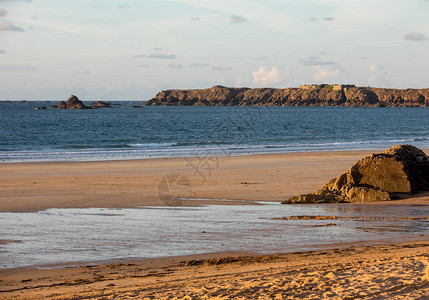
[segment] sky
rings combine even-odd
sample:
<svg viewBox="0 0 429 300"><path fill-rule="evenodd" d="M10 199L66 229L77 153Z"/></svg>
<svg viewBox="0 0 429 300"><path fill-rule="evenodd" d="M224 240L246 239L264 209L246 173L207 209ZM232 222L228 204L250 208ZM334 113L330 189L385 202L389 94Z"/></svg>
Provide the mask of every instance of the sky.
<svg viewBox="0 0 429 300"><path fill-rule="evenodd" d="M302 84L341 83L390 88L429 88L429 0L202 0L0 0L0 100L66 100L71 93L83 100L103 99L110 100L148 100L161 90L207 88L217 85L233 87L296 87Z"/></svg>

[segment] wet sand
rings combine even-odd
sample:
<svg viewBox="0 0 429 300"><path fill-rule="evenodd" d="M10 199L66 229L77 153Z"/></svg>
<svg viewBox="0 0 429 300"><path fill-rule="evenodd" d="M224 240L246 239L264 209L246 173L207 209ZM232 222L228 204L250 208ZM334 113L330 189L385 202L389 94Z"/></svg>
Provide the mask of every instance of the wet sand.
<svg viewBox="0 0 429 300"><path fill-rule="evenodd" d="M248 256L214 255L210 258L202 257L181 257L140 261L125 261L113 264L95 265L57 269L40 270L27 268L11 270L0 270L1 283L0 297L10 299L147 299L331 299L429 299L429 284L427 276L427 267L429 259L429 241L400 244L361 246L277 255Z"/></svg>
<svg viewBox="0 0 429 300"><path fill-rule="evenodd" d="M429 259L429 240L399 244L379 245L327 246L327 250L286 254L243 257L244 253L221 253L183 257L131 261L121 260L113 263L72 267L59 266L53 269L21 268L0 270L0 298L32 299L36 298L53 299L116 299L139 298L153 299L174 298L197 299L211 298L228 299L271 298L276 299L318 299L322 298L343 299L369 298L384 299L390 298L425 299L429 298L429 285L426 273ZM214 162L178 159L161 159L128 161L0 164L0 212L37 211L49 208L82 208L89 207L122 208L156 205L166 205L159 198L162 179L172 173L186 176L189 181L186 187L186 197L206 199L227 199L236 201L226 202L198 200L186 201L186 205L215 204L247 204L239 201L281 201L290 196L313 191L348 168L353 163L371 152L352 151L338 152L304 153L227 157ZM383 205L409 204L418 206L429 204L429 193L420 193L408 199L370 204ZM171 190L172 197L178 191Z"/></svg>
<svg viewBox="0 0 429 300"><path fill-rule="evenodd" d="M56 162L0 164L0 211L6 212L15 211L37 211L49 208L86 208L90 207L109 208L128 208L142 206L153 206L164 205L170 196L175 197L178 193L184 197L195 199L217 199L263 201L280 201L295 195L314 191L328 181L347 169L355 162L371 152L355 151L346 152L325 152L278 154L198 159L184 159L180 158L97 162ZM170 179L172 173L187 179L184 196L183 189L171 189L171 195L164 193L167 199L160 199L160 185L166 177ZM414 196L408 203L428 203L429 193ZM187 201L187 205L212 204L228 204L216 200L208 201ZM232 204L247 204L244 202L228 202ZM395 205L402 201L394 201Z"/></svg>

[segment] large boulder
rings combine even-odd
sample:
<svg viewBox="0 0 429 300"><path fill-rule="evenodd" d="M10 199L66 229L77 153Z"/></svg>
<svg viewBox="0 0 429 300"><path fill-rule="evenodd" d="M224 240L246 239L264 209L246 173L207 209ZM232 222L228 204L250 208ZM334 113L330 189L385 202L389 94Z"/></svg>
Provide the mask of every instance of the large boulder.
<svg viewBox="0 0 429 300"><path fill-rule="evenodd" d="M391 200L392 196L396 194L410 194L419 191L429 190L429 165L427 157L425 153L416 147L409 145L396 145L379 154L373 154L362 159L357 162L344 173L328 182L320 189L313 193L296 196L283 201L284 204L295 203L327 203L350 202L366 202Z"/></svg>

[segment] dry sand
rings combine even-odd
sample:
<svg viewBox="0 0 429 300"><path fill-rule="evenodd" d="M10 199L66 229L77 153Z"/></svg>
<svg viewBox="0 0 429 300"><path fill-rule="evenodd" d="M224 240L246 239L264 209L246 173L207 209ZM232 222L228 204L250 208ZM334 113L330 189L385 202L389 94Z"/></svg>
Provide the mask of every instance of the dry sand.
<svg viewBox="0 0 429 300"><path fill-rule="evenodd" d="M191 191L185 196L193 198L264 201L281 201L291 196L316 190L330 179L336 177L369 152L351 151L349 152L333 152L301 153L228 157L209 160L190 159L186 160L181 158L95 162L57 162L0 164L0 211L36 211L51 208L82 208L89 207L112 208L125 208L149 205L165 205L158 199L159 183L168 174L180 174L188 178ZM428 202L429 193L415 196L411 201ZM208 201L188 201L188 205L208 204ZM220 203L215 200L209 203Z"/></svg>
<svg viewBox="0 0 429 300"><path fill-rule="evenodd" d="M203 260L192 260L180 258L134 262L126 262L104 265L88 265L80 267L69 267L64 269L38 270L28 268L13 270L0 270L1 283L0 298L13 299L195 299L389 299L429 299L429 283L425 274L429 258L429 242L370 246L359 246L318 251L266 256L214 258Z"/></svg>
<svg viewBox="0 0 429 300"><path fill-rule="evenodd" d="M0 298L53 299L124 299L131 298L164 299L182 298L187 299L247 299L251 298L270 299L320 299L324 298L341 299L429 299L429 284L425 275L429 257L429 240L414 243L371 246L359 246L274 256L238 257L218 260L228 254L220 253L202 256L156 259L81 267L61 267L48 270L29 268L0 270ZM207 161L176 159L160 159L128 161L0 164L0 211L35 211L51 208L70 208L93 207L122 208L149 205L164 205L158 198L160 181L167 175L172 173L184 175L189 179L192 198L261 201L280 201L293 195L314 191L327 181L347 169L353 163L369 153L356 151L346 152L330 152L263 155L223 158L218 161ZM429 193L422 193L409 199L375 204L379 205L414 204L429 205ZM190 205L225 202L196 200L185 202ZM203 257L210 259L194 261ZM247 202L228 202L243 204Z"/></svg>

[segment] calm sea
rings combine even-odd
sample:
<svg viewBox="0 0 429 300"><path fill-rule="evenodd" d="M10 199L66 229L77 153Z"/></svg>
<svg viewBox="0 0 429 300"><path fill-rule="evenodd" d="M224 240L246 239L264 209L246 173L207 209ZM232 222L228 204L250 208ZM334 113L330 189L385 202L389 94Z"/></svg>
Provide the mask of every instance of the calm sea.
<svg viewBox="0 0 429 300"><path fill-rule="evenodd" d="M0 102L0 162L30 161L109 160L166 157L245 155L249 154L306 151L369 149L383 149L396 144L412 144L421 148L429 148L429 108L356 108L334 107L152 107L132 108L138 103L117 101L115 107L93 110L37 110L33 108L59 103L33 102Z"/></svg>

